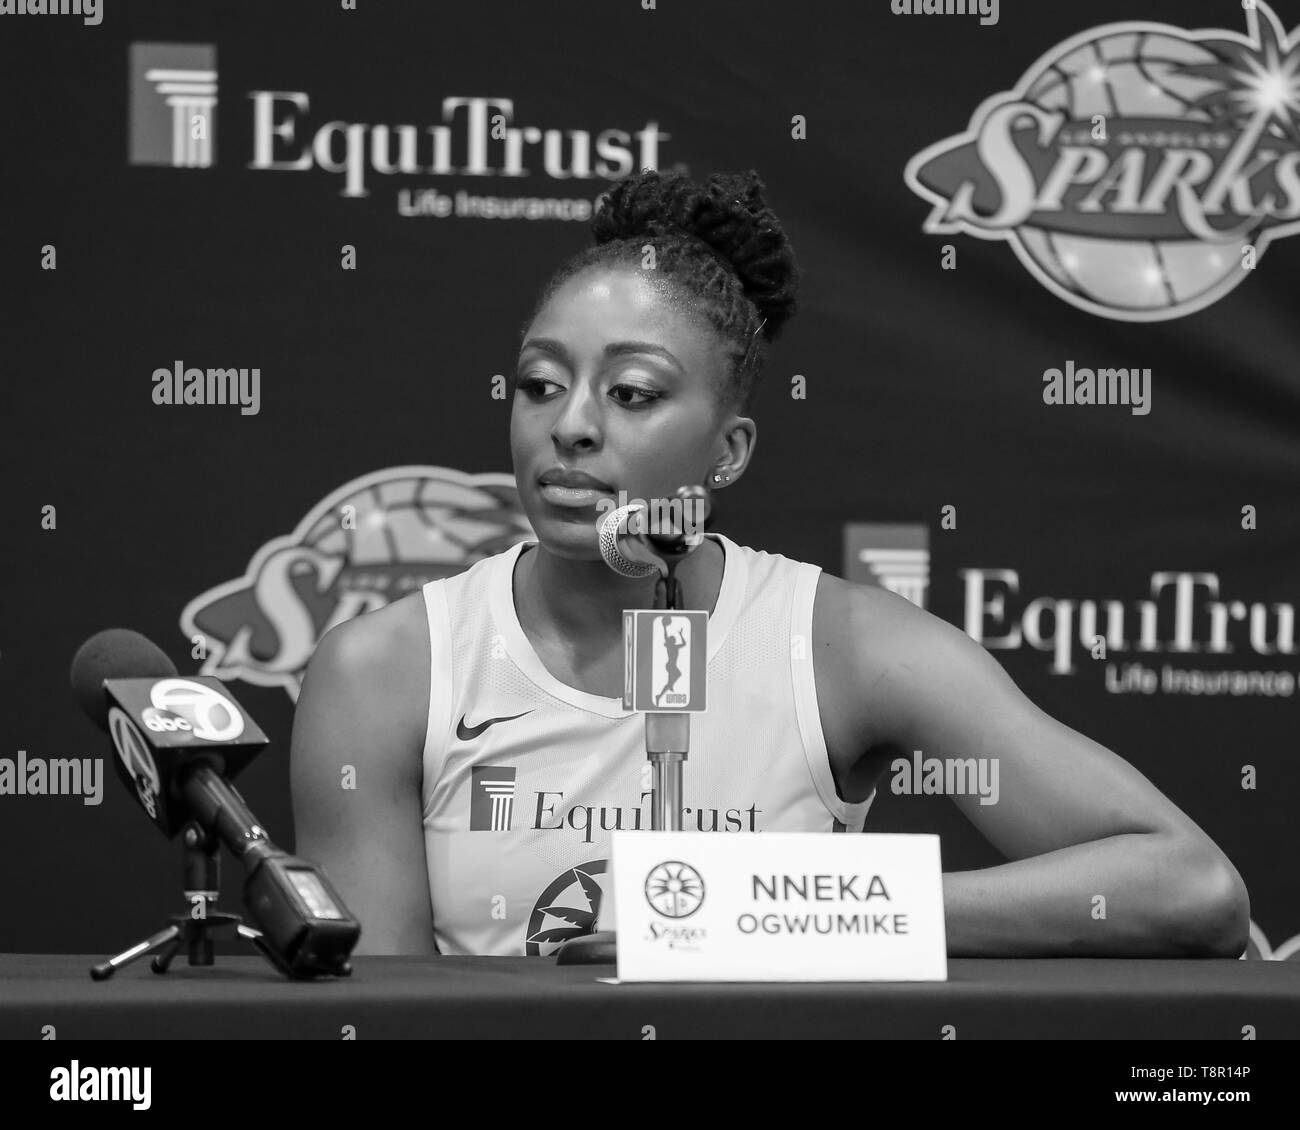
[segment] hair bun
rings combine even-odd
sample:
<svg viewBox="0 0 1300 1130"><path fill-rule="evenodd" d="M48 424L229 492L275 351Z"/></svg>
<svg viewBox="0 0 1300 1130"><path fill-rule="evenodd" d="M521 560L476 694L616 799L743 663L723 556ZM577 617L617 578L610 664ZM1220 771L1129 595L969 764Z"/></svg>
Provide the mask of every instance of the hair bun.
<svg viewBox="0 0 1300 1130"><path fill-rule="evenodd" d="M610 190L592 222L592 233L597 243L652 237L683 235L700 240L728 262L740 280L745 294L766 320L762 336L772 341L797 309L796 296L800 274L790 242L779 219L766 202L764 183L754 169L739 174L715 173L703 184L682 174L644 170L620 180Z"/></svg>

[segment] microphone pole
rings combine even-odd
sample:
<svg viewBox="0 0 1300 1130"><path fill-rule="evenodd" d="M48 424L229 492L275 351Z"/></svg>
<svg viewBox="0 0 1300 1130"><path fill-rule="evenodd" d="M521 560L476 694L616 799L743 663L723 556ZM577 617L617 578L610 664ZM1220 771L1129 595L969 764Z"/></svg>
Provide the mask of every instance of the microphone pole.
<svg viewBox="0 0 1300 1130"><path fill-rule="evenodd" d="M600 533L601 552L609 567L627 577L647 577L659 573L664 592L664 611L682 610L685 597L675 572L679 564L703 541L703 533L674 529L624 538L620 544L619 528L630 513L643 507L633 504L611 512L602 523ZM652 768L651 831L680 831L682 827L683 771L690 744L690 711L645 711L645 743L647 759ZM608 964L616 962L616 939L613 930L603 930L564 942L557 955L557 964ZM709 499L703 486L681 487L675 496L683 501L683 515L690 513L688 506L699 508L701 526L708 513ZM630 656L625 654L625 663L630 669ZM625 670L625 683L631 675Z"/></svg>
<svg viewBox="0 0 1300 1130"><path fill-rule="evenodd" d="M680 831L682 826L683 782L684 765L688 757L690 741L690 714L686 712L647 712L645 716L645 741L647 758L652 768L652 798L651 831ZM689 552L690 548L683 548L678 556L665 558L665 610L680 610L683 596L675 569ZM703 489L698 487L679 490L679 497L687 491Z"/></svg>
<svg viewBox="0 0 1300 1130"><path fill-rule="evenodd" d="M660 572L664 593L664 611L682 610L684 597L675 569L703 540L702 532L686 533L686 528L652 531L632 537L625 536L620 547L619 528L630 514L644 507L633 503L608 514L601 526L601 554L615 571L627 576L649 576ZM690 712L646 711L645 738L647 758L652 767L652 797L651 830L681 831L683 792L683 768L689 752ZM699 511L701 525L707 516L710 499L702 486L683 486L675 494L682 504L683 527L690 525L684 515Z"/></svg>

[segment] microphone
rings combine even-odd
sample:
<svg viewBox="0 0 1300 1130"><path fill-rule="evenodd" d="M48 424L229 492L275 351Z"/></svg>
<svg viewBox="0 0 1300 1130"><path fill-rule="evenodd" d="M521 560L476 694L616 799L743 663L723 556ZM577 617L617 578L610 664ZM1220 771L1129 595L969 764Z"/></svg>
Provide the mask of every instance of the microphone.
<svg viewBox="0 0 1300 1130"><path fill-rule="evenodd" d="M612 570L625 577L640 578L667 572L702 544L704 524L710 511L710 498L702 486L682 486L666 504L657 499L649 509L644 502L635 502L613 510L602 520L599 529L599 544L602 557Z"/></svg>
<svg viewBox="0 0 1300 1130"><path fill-rule="evenodd" d="M110 628L91 637L75 652L70 673L73 692L83 710L99 728L109 733L119 757L113 760L119 777L157 827L170 840L193 818L191 803L184 794L191 775L206 765L222 778L235 778L268 743L267 738L240 708L218 680L208 677L178 678L176 666L155 644L135 631Z"/></svg>
<svg viewBox="0 0 1300 1130"><path fill-rule="evenodd" d="M71 666L72 691L88 716L111 736L118 756L114 761L119 776L162 833L169 839L191 821L229 849L247 870L242 899L261 931L263 949L283 973L296 977L347 973L347 959L360 934L360 923L348 912L319 867L276 847L230 781L268 744L267 738L217 679L205 676L178 678L172 661L146 637L126 629L111 629L95 634L78 649Z"/></svg>

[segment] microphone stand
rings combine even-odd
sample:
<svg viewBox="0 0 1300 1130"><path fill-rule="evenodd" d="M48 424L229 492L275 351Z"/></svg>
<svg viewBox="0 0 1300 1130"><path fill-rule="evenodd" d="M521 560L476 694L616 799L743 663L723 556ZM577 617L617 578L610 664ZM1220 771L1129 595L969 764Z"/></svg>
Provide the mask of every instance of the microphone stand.
<svg viewBox="0 0 1300 1130"><path fill-rule="evenodd" d="M645 740L647 759L652 768L651 831L681 831L683 767L689 752L690 712L647 712L645 716ZM603 930L565 941L557 952L557 965L606 965L616 963L616 938L614 930ZM691 552L688 546L664 558L665 574L660 581L664 588L664 610L679 610L683 600L682 588L676 576L676 566Z"/></svg>
<svg viewBox="0 0 1300 1130"><path fill-rule="evenodd" d="M645 735L647 758L652 767L652 795L651 830L681 831L683 766L689 752L690 716L689 712L646 712ZM684 554L667 564L665 581L665 610L680 610L682 593L674 570Z"/></svg>
<svg viewBox="0 0 1300 1130"><path fill-rule="evenodd" d="M219 840L196 821L192 821L183 829L185 893L190 903L190 912L173 915L165 928L90 969L92 980L102 981L111 977L116 971L149 954L154 953L150 966L154 973L165 974L177 952L185 945L189 966L207 967L215 965L214 937L231 931L252 943L273 966L292 976L263 940L262 932L247 925L239 915L215 910L220 884ZM201 899L202 913L196 917L193 911Z"/></svg>

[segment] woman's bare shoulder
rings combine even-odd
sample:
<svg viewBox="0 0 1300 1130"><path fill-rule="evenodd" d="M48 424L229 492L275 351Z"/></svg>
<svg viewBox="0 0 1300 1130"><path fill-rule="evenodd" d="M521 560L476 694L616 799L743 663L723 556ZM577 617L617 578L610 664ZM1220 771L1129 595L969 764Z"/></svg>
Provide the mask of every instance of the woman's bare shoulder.
<svg viewBox="0 0 1300 1130"><path fill-rule="evenodd" d="M846 659L850 650L859 657L879 653L899 635L921 628L924 619L934 619L907 599L883 588L850 582L824 572L819 576L814 604L813 629L815 638L826 649L842 652Z"/></svg>
<svg viewBox="0 0 1300 1130"><path fill-rule="evenodd" d="M926 657L970 641L960 630L895 593L879 587L852 583L823 572L819 578L814 605L812 645L819 696L828 725L851 752L891 744L908 728L907 705L891 692L893 672L925 664Z"/></svg>
<svg viewBox="0 0 1300 1130"><path fill-rule="evenodd" d="M834 648L851 649L860 660L886 659L897 654L898 647L905 643L909 652L969 639L960 629L892 591L872 585L853 583L823 572L819 577L814 606L814 634Z"/></svg>
<svg viewBox="0 0 1300 1130"><path fill-rule="evenodd" d="M329 640L347 665L357 671L367 670L396 675L406 671L422 658L427 671L429 655L428 625L423 594L417 591L375 610L361 614L332 628L321 640L322 647Z"/></svg>
<svg viewBox="0 0 1300 1130"><path fill-rule="evenodd" d="M329 630L319 643L312 663L322 662L331 673L330 679L350 685L349 699L356 702L377 725L396 726L412 740L423 742L430 679L430 647L428 622L422 593L417 591L378 609L364 613Z"/></svg>

